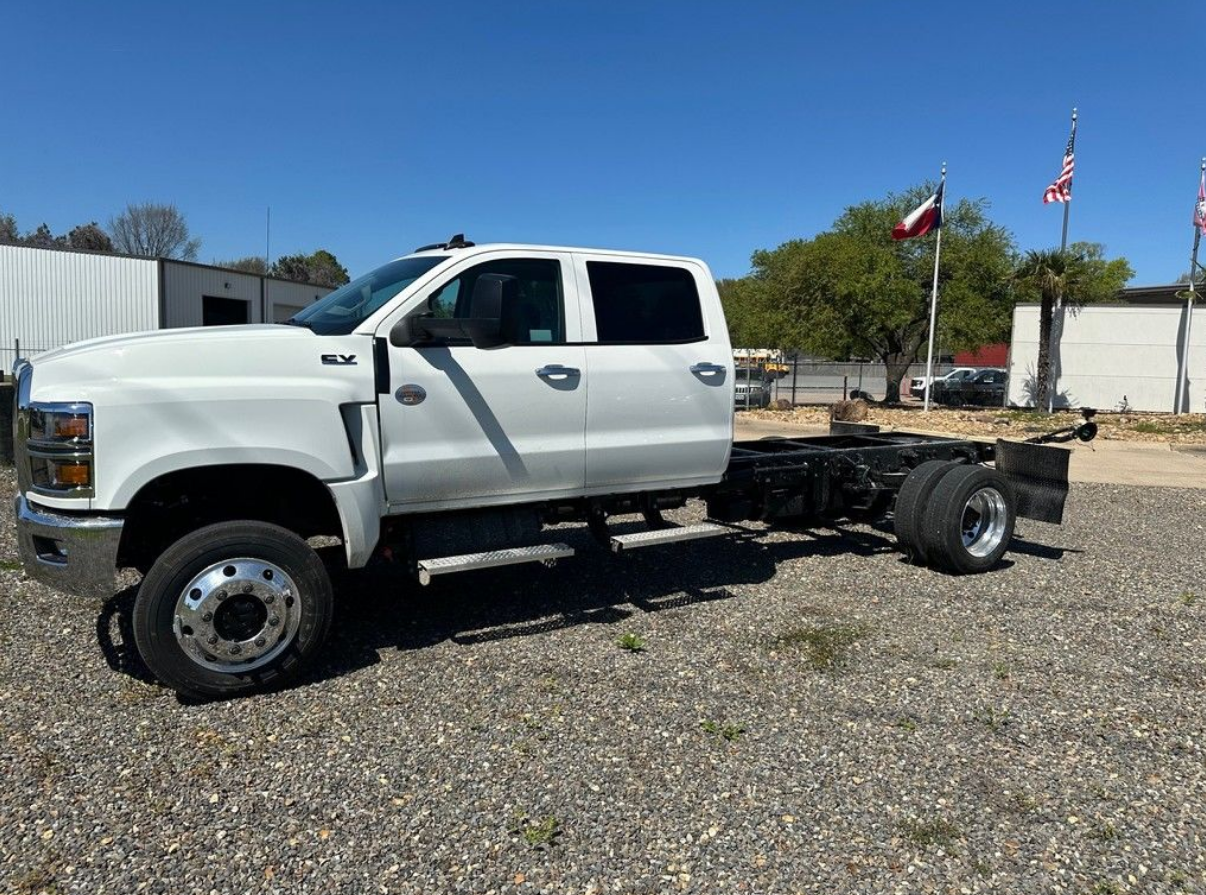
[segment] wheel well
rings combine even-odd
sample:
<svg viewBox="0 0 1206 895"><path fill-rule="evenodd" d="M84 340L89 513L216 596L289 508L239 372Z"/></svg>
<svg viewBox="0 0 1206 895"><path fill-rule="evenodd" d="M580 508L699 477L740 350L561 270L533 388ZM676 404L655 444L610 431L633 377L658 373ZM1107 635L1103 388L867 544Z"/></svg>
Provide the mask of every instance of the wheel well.
<svg viewBox="0 0 1206 895"><path fill-rule="evenodd" d="M330 490L314 476L297 468L260 464L243 464L200 467L170 472L151 481L141 488L125 510L125 522L117 564L145 570L164 549L186 534L205 525L232 520L256 520L280 525L304 538L319 536L343 536L339 514Z"/></svg>

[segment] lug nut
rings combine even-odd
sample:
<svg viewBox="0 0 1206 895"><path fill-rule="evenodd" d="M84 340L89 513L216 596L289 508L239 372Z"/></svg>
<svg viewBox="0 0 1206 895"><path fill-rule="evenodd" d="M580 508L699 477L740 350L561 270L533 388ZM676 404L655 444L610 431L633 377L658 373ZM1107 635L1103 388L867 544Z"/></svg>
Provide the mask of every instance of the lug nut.
<svg viewBox="0 0 1206 895"><path fill-rule="evenodd" d="M274 602L275 598L273 594L266 594L263 599L263 603L270 604Z"/></svg>
<svg viewBox="0 0 1206 895"><path fill-rule="evenodd" d="M255 644L257 647L261 647L265 646L266 642L265 638L261 637L256 639Z"/></svg>
<svg viewBox="0 0 1206 895"><path fill-rule="evenodd" d="M253 589L253 585L249 582L243 584L242 588L242 592L246 594L250 594Z"/></svg>
<svg viewBox="0 0 1206 895"><path fill-rule="evenodd" d="M208 611L203 614L202 619L205 622L209 622L213 619L213 613Z"/></svg>
<svg viewBox="0 0 1206 895"><path fill-rule="evenodd" d="M208 643L212 645L217 643L219 639L216 634L211 634L207 639Z"/></svg>
<svg viewBox="0 0 1206 895"><path fill-rule="evenodd" d="M230 647L229 651L231 655L236 655L240 653L241 649L239 645L236 644Z"/></svg>
<svg viewBox="0 0 1206 895"><path fill-rule="evenodd" d="M277 626L279 623L279 617L275 615L269 618L269 626Z"/></svg>
<svg viewBox="0 0 1206 895"><path fill-rule="evenodd" d="M217 592L216 598L220 601L227 599L228 593L224 590Z"/></svg>

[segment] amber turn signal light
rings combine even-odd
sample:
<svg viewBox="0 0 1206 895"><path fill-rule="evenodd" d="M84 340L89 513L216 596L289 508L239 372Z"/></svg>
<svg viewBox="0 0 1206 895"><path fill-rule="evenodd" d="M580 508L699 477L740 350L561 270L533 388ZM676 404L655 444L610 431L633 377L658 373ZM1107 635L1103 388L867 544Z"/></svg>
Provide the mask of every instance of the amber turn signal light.
<svg viewBox="0 0 1206 895"><path fill-rule="evenodd" d="M53 437L59 439L70 439L75 438L86 439L89 434L89 421L86 415L60 415L56 414L53 418Z"/></svg>
<svg viewBox="0 0 1206 895"><path fill-rule="evenodd" d="M78 487L87 487L90 483L90 467L88 463L65 462L53 463L53 475L57 484Z"/></svg>

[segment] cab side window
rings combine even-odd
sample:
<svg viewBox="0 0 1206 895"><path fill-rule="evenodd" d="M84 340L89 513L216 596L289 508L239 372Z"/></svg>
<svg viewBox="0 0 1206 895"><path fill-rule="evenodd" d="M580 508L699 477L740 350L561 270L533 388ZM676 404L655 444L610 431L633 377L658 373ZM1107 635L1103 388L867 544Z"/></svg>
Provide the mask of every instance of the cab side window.
<svg viewBox="0 0 1206 895"><path fill-rule="evenodd" d="M699 296L694 277L689 270L673 266L587 261L587 268L593 302L598 342L602 344L673 344L700 341L706 338Z"/></svg>
<svg viewBox="0 0 1206 895"><path fill-rule="evenodd" d="M509 344L520 345L565 343L564 302L560 262L550 259L504 259L486 262L471 268L433 293L429 300L429 311L437 318L467 318L471 316L471 299L477 279L484 274L498 274L513 277L518 281L518 296L516 302L505 310L502 325Z"/></svg>

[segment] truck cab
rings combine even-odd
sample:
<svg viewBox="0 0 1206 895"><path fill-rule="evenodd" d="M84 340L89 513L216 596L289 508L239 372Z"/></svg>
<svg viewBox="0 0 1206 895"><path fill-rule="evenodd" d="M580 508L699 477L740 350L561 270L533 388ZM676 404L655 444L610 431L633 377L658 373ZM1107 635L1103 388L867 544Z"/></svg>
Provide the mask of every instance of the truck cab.
<svg viewBox="0 0 1206 895"><path fill-rule="evenodd" d="M714 278L701 260L655 254L512 244L476 245L457 237L396 259L356 279L280 325L185 329L92 340L35 357L20 368L16 421L19 487L16 510L22 559L29 573L66 592L110 596L116 567L133 566L146 574L140 593L167 588L170 608L143 619L141 648L160 677L201 693L239 685L221 677L232 667L244 678L267 669L274 639L256 637L287 599L272 583L287 580L295 604L301 587L282 562L247 570L236 563L229 581L205 578L194 557L223 525L249 521L274 530L254 532L248 554L263 537L288 540L289 561L315 572L302 547L307 537L339 537L348 568L362 567L394 537L409 541L411 530L453 530L444 520L461 510L477 513L477 548L500 547L517 529L529 537L549 511L564 514L591 501L656 503L657 497L718 482L725 472L733 442L733 361ZM246 624L215 629L236 586L251 588L239 602ZM173 640L211 676L199 678L171 652ZM197 609L174 591L201 593ZM170 572L191 569L184 582Z"/></svg>

